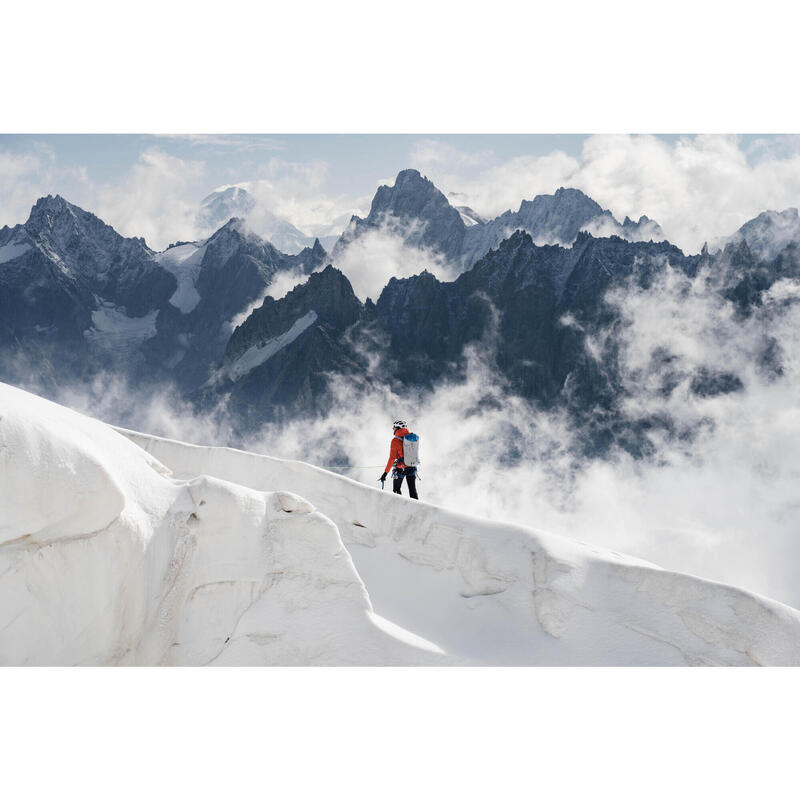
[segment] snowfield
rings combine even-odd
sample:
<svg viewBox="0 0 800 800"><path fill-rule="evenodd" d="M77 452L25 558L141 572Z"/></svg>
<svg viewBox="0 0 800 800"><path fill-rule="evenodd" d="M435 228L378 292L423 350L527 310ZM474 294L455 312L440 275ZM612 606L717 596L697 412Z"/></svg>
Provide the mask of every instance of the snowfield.
<svg viewBox="0 0 800 800"><path fill-rule="evenodd" d="M182 245L177 245L155 255L155 259L162 267L174 275L178 284L177 288L169 300L169 303L180 310L182 314L188 314L197 306L201 299L196 287L196 283L207 248L207 244L187 243Z"/></svg>
<svg viewBox="0 0 800 800"><path fill-rule="evenodd" d="M800 612L747 591L664 570L645 562L532 529L480 520L368 487L309 465L223 448L194 446L114 428L0 382L0 663L7 665L146 664L183 665L505 664L554 665L800 665Z"/></svg>

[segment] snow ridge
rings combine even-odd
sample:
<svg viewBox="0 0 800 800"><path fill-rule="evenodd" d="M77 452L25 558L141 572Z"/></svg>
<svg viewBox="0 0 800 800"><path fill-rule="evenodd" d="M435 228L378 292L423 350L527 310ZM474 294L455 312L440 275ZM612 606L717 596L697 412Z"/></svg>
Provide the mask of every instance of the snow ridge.
<svg viewBox="0 0 800 800"><path fill-rule="evenodd" d="M595 665L800 664L800 611L743 590L663 570L643 561L531 529L481 520L383 492L311 466L224 448L199 447L113 428L10 386L0 385L0 664L591 664Z"/></svg>

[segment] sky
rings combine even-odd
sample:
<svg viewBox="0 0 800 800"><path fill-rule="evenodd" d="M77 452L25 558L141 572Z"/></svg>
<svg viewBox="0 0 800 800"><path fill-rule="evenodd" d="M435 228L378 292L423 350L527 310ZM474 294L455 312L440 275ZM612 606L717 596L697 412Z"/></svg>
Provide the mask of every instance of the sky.
<svg viewBox="0 0 800 800"><path fill-rule="evenodd" d="M150 246L160 250L175 240L197 238L196 211L204 196L225 185L245 184L265 209L287 219L309 236L338 234L353 213L366 214L375 189L406 167L417 167L457 204L468 205L489 218L541 193L551 193L563 185L582 189L620 219L645 214L661 223L669 239L687 251L698 251L704 241L726 236L762 210L800 206L800 136L475 134L441 135L382 134L234 135L1 135L0 145L0 225L24 222L37 197L56 193L101 217L126 236L144 236Z"/></svg>

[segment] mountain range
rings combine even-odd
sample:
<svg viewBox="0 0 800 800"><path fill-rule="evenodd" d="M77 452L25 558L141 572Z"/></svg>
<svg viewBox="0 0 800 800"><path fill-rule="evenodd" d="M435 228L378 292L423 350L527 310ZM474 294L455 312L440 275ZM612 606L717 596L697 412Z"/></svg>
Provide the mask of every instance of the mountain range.
<svg viewBox="0 0 800 800"><path fill-rule="evenodd" d="M277 273L307 274L322 266L327 254L318 242L296 255L288 255L247 231L241 220L232 219L203 242L179 242L160 253L153 252L141 238L124 238L94 215L74 206L58 195L39 199L25 224L0 229L0 356L8 369L37 370L46 380L83 379L103 368L159 380L168 378L185 387L201 383L223 352L236 318L263 297Z"/></svg>
<svg viewBox="0 0 800 800"><path fill-rule="evenodd" d="M703 271L712 277L715 291L744 319L759 313L764 293L781 278L800 277L800 258L797 211L767 212L745 225L719 251L687 255L665 240L657 224L645 217L621 222L580 191L567 188L523 202L518 210L486 222L467 207L454 207L431 182L414 170L403 170L392 187L379 187L366 219L354 218L329 255L319 241L291 255L251 231L241 218L230 219L204 241L178 242L157 254L141 238L124 238L98 218L57 196L39 199L25 224L0 229L0 378L26 385L33 379L45 393L64 383L85 381L105 371L124 376L142 387L170 383L201 408L224 403L244 431L268 421L324 412L332 382L343 379L353 392L370 390L379 382L400 393L432 391L442 380L464 380L469 345L482 348L505 392L543 409L559 409L580 424L583 451L596 455L616 446L644 456L654 426L670 432L671 420L630 416L624 407L625 382L618 360L623 318L607 297L608 289L635 286L645 290L669 267L692 277ZM370 229L402 236L405 243L434 251L461 271L455 280L445 282L428 272L389 281L375 301L358 299L346 274L334 266L350 245ZM684 377L695 393L704 396L737 392L743 383L725 364L713 364ZM780 374L782 354L765 338L759 357L760 368ZM249 200L236 191L213 198L208 211ZM286 296L269 296L281 275L297 284ZM674 363L660 379L667 394L677 386Z"/></svg>
<svg viewBox="0 0 800 800"><path fill-rule="evenodd" d="M368 216L363 219L355 215L333 250L334 259L351 243L369 230L384 230L402 237L407 245L432 249L462 269L467 269L516 230L527 231L536 243L571 245L581 230L587 230L597 235L616 235L632 241L661 240L664 236L660 226L645 216L634 222L626 217L622 225L607 211L578 189L560 188L552 195L538 195L531 201L523 200L517 212L508 211L491 221L485 221L467 206L454 207L434 184L413 168L399 173L393 186L380 186L376 193Z"/></svg>

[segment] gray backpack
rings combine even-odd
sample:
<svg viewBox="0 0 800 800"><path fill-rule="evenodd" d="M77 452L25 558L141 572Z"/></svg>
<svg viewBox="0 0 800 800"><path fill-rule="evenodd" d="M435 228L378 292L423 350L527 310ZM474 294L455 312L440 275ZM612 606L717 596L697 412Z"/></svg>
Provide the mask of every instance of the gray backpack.
<svg viewBox="0 0 800 800"><path fill-rule="evenodd" d="M403 445L403 462L406 466L411 467L418 466L420 462L419 457L419 437L414 433L410 432L404 436L402 441Z"/></svg>

